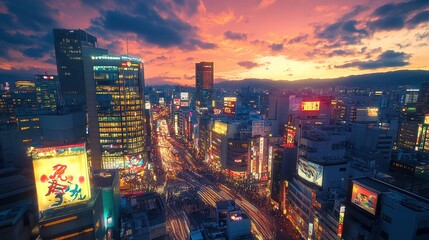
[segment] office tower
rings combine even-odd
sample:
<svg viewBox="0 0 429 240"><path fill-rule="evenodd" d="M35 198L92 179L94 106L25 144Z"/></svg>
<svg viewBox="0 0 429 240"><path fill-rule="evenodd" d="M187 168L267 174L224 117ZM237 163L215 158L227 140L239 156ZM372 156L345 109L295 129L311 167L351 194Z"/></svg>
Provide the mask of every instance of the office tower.
<svg viewBox="0 0 429 240"><path fill-rule="evenodd" d="M144 93L144 72L142 60L135 58L124 56L119 57L115 56L106 55L104 56L97 56L85 57L85 78L86 82L89 132L92 163L93 169L123 169L143 161L143 157L145 142Z"/></svg>
<svg viewBox="0 0 429 240"><path fill-rule="evenodd" d="M97 55L107 54L107 50L97 48L97 38L82 30L54 29L53 31L54 37L55 51L59 81L61 88L61 93L65 101L66 106L69 108L81 109L85 104L85 85L83 67L83 56L89 54L88 52L92 53L92 54L98 50L99 54Z"/></svg>
<svg viewBox="0 0 429 240"><path fill-rule="evenodd" d="M206 108L211 108L212 104L213 94L214 66L213 62L201 62L196 64L196 106L203 109Z"/></svg>
<svg viewBox="0 0 429 240"><path fill-rule="evenodd" d="M49 75L35 75L35 86L37 105L39 110L45 110L48 112L56 113L60 110L61 104L60 100L61 102L59 83L57 76Z"/></svg>
<svg viewBox="0 0 429 240"><path fill-rule="evenodd" d="M429 112L429 82L425 82L421 84L420 90L417 103L417 112L423 114L428 114Z"/></svg>

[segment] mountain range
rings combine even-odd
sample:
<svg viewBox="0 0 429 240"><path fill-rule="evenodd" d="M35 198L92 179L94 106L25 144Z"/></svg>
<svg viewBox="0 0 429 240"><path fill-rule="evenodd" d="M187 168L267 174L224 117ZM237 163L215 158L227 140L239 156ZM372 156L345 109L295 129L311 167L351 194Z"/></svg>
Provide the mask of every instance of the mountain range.
<svg viewBox="0 0 429 240"><path fill-rule="evenodd" d="M422 82L429 81L429 70L401 70L399 71L393 71L389 72L354 75L343 77L327 79L307 79L290 81L286 80L255 79L245 79L238 81L222 81L215 84L215 88L239 88L243 87L260 88L290 88L313 87L319 88L322 87L343 86L354 87L388 87L386 86L392 87L406 85L415 87L419 87Z"/></svg>

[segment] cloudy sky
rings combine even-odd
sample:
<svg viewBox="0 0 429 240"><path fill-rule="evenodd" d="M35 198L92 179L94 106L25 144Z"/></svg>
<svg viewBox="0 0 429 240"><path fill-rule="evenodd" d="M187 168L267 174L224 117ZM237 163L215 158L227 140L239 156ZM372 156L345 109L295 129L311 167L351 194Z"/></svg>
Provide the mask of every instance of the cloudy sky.
<svg viewBox="0 0 429 240"><path fill-rule="evenodd" d="M119 55L126 53L126 41L128 37L128 55L144 59L146 84L177 83L194 86L195 62L212 60L215 64L215 81L254 78L281 80L293 80L309 78L326 78L403 69L429 69L429 0L322 0L143 0L139 1L109 0L45 0L8 0L0 2L0 81L10 81L19 78L32 79L32 75L42 73L46 68L51 75L56 73L52 28L83 29L96 36L100 47L109 49L110 54Z"/></svg>

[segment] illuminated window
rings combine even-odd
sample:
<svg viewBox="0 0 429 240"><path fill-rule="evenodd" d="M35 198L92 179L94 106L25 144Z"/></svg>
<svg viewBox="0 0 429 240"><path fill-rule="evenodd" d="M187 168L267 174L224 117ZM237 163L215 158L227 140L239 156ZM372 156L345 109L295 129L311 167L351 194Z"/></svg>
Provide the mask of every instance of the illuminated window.
<svg viewBox="0 0 429 240"><path fill-rule="evenodd" d="M32 139L26 139L22 140L23 143L27 143L32 142Z"/></svg>
<svg viewBox="0 0 429 240"><path fill-rule="evenodd" d="M24 127L21 127L20 130L23 131L30 129L30 127L26 127L28 126Z"/></svg>

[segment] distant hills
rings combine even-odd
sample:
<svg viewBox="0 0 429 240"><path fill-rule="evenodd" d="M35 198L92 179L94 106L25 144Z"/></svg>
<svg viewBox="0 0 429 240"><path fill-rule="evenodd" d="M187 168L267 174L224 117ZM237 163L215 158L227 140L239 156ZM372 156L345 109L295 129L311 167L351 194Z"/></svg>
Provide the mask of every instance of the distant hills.
<svg viewBox="0 0 429 240"><path fill-rule="evenodd" d="M395 71L380 73L375 73L359 75L353 75L344 77L329 79L307 79L291 81L285 80L254 79L244 79L240 81L223 81L215 84L215 88L239 88L243 87L262 88L289 88L312 87L348 86L351 87L381 87L394 86L407 85L419 87L422 82L429 81L429 70L401 70L399 71Z"/></svg>

